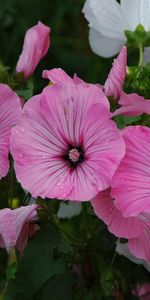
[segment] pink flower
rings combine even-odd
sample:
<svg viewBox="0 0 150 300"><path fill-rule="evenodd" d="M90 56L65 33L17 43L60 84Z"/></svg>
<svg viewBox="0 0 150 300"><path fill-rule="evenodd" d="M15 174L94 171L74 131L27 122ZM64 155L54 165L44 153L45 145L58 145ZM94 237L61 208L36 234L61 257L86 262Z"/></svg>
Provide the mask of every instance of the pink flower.
<svg viewBox="0 0 150 300"><path fill-rule="evenodd" d="M23 187L29 190L34 197L40 196L43 197L76 200L89 200L99 191L107 188L110 184L111 179L124 154L125 150L124 142L114 122L110 118L109 105L107 99L100 88L96 85L80 84L76 84L70 77L70 84L66 84L65 81L60 82L60 78L55 77L55 84L45 88L41 94L30 99L24 106L23 111L23 115L18 124L12 131L11 142L11 152L14 158L16 174ZM54 71L56 76L56 69Z"/></svg>
<svg viewBox="0 0 150 300"><path fill-rule="evenodd" d="M143 99L145 98L134 93L132 94L126 94L126 93L122 91L121 96L118 102L121 106L121 107L114 112L113 115L114 116L121 114L129 116L136 116L140 115L144 113L146 114L150 114L150 100Z"/></svg>
<svg viewBox="0 0 150 300"><path fill-rule="evenodd" d="M20 252L22 254L27 243L28 237L32 236L36 231L37 231L38 227L37 225L32 223L37 217L37 213L36 211L38 207L38 205L34 205L27 206L23 206L19 208L12 210L8 208L7 208L0 210L0 247L5 248L6 248L7 252L11 252L14 247L16 246L16 247Z"/></svg>
<svg viewBox="0 0 150 300"><path fill-rule="evenodd" d="M146 283L139 284L132 290L132 294L139 297L140 300L149 300L150 298L150 283L146 282L148 283L144 282Z"/></svg>
<svg viewBox="0 0 150 300"><path fill-rule="evenodd" d="M32 27L27 31L25 35L23 49L21 54L17 63L16 70L17 73L23 73L25 79L26 79L32 75L37 65L40 61L46 54L49 48L50 44L50 39L49 34L51 30L50 28L45 25L41 22L38 22L37 25L36 25Z"/></svg>
<svg viewBox="0 0 150 300"><path fill-rule="evenodd" d="M94 209L96 215L106 223L108 227L108 230L116 236L122 238L128 238L128 243L129 249L133 255L134 255L138 258L143 259L150 262L150 214L140 214L135 217L124 217L122 213L116 208L114 199L111 196L110 189L105 190L105 191L98 193L96 197L91 202Z"/></svg>
<svg viewBox="0 0 150 300"><path fill-rule="evenodd" d="M118 209L120 209L125 217L132 216L136 216L141 213L145 212L150 213L150 129L146 127L142 126L131 126L123 130L123 137L125 141L126 145L126 153L117 170L114 176L111 184L112 186L112 196L116 199L115 202Z"/></svg>
<svg viewBox="0 0 150 300"><path fill-rule="evenodd" d="M123 86L126 74L127 58L127 50L126 46L123 46L121 51L116 60L114 60L113 67L112 67L107 79L104 86L104 91L106 96L109 97L113 97L114 100L118 100L121 94L122 90L122 86Z"/></svg>
<svg viewBox="0 0 150 300"><path fill-rule="evenodd" d="M9 162L8 158L9 148L9 144L11 128L16 124L17 119L19 116L21 112L21 105L19 97L17 96L15 92L11 90L8 86L4 84L0 84L0 178L6 176L8 172L9 168Z"/></svg>

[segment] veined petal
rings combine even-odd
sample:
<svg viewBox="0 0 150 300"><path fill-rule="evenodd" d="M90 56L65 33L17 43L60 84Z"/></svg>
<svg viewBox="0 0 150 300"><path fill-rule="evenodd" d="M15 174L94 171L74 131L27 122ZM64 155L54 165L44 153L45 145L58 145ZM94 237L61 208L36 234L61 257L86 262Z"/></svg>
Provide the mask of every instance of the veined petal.
<svg viewBox="0 0 150 300"><path fill-rule="evenodd" d="M82 201L90 200L98 191L108 187L112 177L125 152L125 145L120 133L114 122L110 120L111 116L108 100L99 86L91 84L77 84L73 82L69 84L63 83L56 83L51 86L46 87L41 94L32 98L24 105L23 114L16 127L12 129L11 144L11 152L15 161L15 168L17 177L21 184L35 196ZM70 155L70 150L75 150L79 155L75 165ZM105 173L101 171L105 169Z"/></svg>
<svg viewBox="0 0 150 300"><path fill-rule="evenodd" d="M146 114L150 114L150 100L143 99L145 98L134 93L132 94L126 94L126 93L122 91L121 94L121 96L118 102L122 106L114 112L113 115L114 116L121 114L129 116L136 116L140 115L144 113Z"/></svg>
<svg viewBox="0 0 150 300"><path fill-rule="evenodd" d="M9 162L8 158L9 148L9 142L11 130L12 128L16 123L21 114L21 105L19 97L17 96L15 92L11 90L8 86L4 84L0 84L0 177L3 177L7 175L9 168Z"/></svg>
<svg viewBox="0 0 150 300"><path fill-rule="evenodd" d="M141 221L136 217L129 217L125 218L122 214L115 206L114 200L112 198L110 194L110 189L108 189L104 191L99 193L93 198L91 203L94 209L96 215L105 222L108 226L108 230L116 236L118 237L129 238L138 237L140 233L141 233L143 228L142 227Z"/></svg>
<svg viewBox="0 0 150 300"><path fill-rule="evenodd" d="M128 245L129 245L129 249L137 258L147 260L145 261L150 262L150 226L145 226L145 228L142 234L138 237L134 239L129 240Z"/></svg>
<svg viewBox="0 0 150 300"><path fill-rule="evenodd" d="M122 86L123 86L126 74L127 58L127 48L124 46L120 52L118 56L114 61L113 65L106 81L104 86L104 90L105 94L107 97L111 96L115 100L119 99L120 96L122 91Z"/></svg>
<svg viewBox="0 0 150 300"><path fill-rule="evenodd" d="M123 133L123 137L125 141L126 145L126 152L125 156L121 162L113 178L112 183L112 196L116 199L115 203L118 209L120 209L125 217L130 216L136 216L143 212L150 212L150 154L150 129L146 127L142 126L130 126L125 129Z"/></svg>

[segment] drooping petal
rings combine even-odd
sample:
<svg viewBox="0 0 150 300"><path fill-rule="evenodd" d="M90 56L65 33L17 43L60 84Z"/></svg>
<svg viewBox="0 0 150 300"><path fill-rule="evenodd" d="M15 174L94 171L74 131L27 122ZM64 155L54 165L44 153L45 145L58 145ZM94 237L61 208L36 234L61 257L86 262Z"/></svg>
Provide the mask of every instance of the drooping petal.
<svg viewBox="0 0 150 300"><path fill-rule="evenodd" d="M142 259L140 259L134 256L129 250L129 248L128 243L121 243L119 239L118 239L117 243L116 252L120 255L122 255L128 258L129 259L133 262L139 265L143 265L150 273L150 263L149 263Z"/></svg>
<svg viewBox="0 0 150 300"><path fill-rule="evenodd" d="M137 258L146 260L146 261L150 263L150 225L148 226L145 225L144 231L142 233L139 237L132 239L128 241L129 249Z"/></svg>
<svg viewBox="0 0 150 300"><path fill-rule="evenodd" d="M113 56L119 52L124 43L124 41L120 39L106 37L100 33L96 30L92 28L90 28L89 33L89 42L92 50L97 54L103 57L109 57Z"/></svg>
<svg viewBox="0 0 150 300"><path fill-rule="evenodd" d="M140 220L136 217L126 217L128 218L123 217L122 213L115 207L114 201L111 196L110 193L110 189L108 189L104 191L99 193L93 198L91 203L94 209L96 215L105 222L108 226L108 230L116 236L118 237L127 238L131 238L139 236L139 235L142 231L142 225Z"/></svg>
<svg viewBox="0 0 150 300"><path fill-rule="evenodd" d="M109 120L111 116L107 99L100 88L95 85L74 84L66 85L55 84L45 88L42 94L31 99L25 104L23 115L19 123L12 131L11 144L11 151L15 161L15 168L17 177L21 184L35 196L64 199L77 200L89 200L101 189L107 188L114 173L124 154L125 148L123 140L114 122ZM80 146L84 148L84 160L75 169L71 169L68 162L64 158L68 149L69 145L73 145L73 147ZM106 173L106 163L109 170Z"/></svg>
<svg viewBox="0 0 150 300"><path fill-rule="evenodd" d="M117 170L112 181L112 195L115 199L116 206L121 210L124 216L136 216L140 213L145 212L150 212L150 154L150 129L146 127L142 126L132 126L125 129L123 133L123 137L125 141L126 145L126 153Z"/></svg>
<svg viewBox="0 0 150 300"><path fill-rule="evenodd" d="M15 220L11 210L7 208L0 210L0 231L1 241L0 246L6 248L6 249L9 253L15 246L16 242L16 227L14 226Z"/></svg>
<svg viewBox="0 0 150 300"><path fill-rule="evenodd" d="M122 91L121 96L119 100L119 104L122 106L114 112L113 115L114 116L121 114L129 116L136 116L140 115L144 113L146 114L150 114L150 100L143 99L145 98L134 93L132 94L126 94L126 93Z"/></svg>
<svg viewBox="0 0 150 300"><path fill-rule="evenodd" d="M134 31L136 27L140 24L143 25L146 31L149 31L150 27L150 21L149 17L150 9L150 4L149 0L121 0L121 4L122 12L126 20L130 26L130 30Z"/></svg>
<svg viewBox="0 0 150 300"><path fill-rule="evenodd" d="M45 25L41 22L38 22L35 26L31 27L26 33L25 35L23 49L21 54L17 63L16 70L17 73L23 73L25 79L26 79L32 75L37 65L40 61L46 54L49 48L50 43L50 39L49 34L51 30L50 28Z"/></svg>
<svg viewBox="0 0 150 300"><path fill-rule="evenodd" d="M9 168L9 162L8 158L9 148L9 142L11 129L16 123L21 113L21 105L19 97L17 96L15 92L11 90L8 86L4 84L0 84L0 177L3 177L7 175Z"/></svg>
<svg viewBox="0 0 150 300"><path fill-rule="evenodd" d="M27 244L28 238L33 236L39 228L39 227L37 224L31 223L37 219L37 213L38 205L34 204L31 205L25 206L24 207L20 207L17 209L13 210L13 212L15 220L16 234L16 247L19 251L21 255L22 255Z"/></svg>
<svg viewBox="0 0 150 300"><path fill-rule="evenodd" d="M119 99L120 96L122 91L122 86L123 86L126 74L127 58L127 48L124 46L121 51L117 58L114 62L110 72L104 86L104 90L105 94L107 97L111 96L115 100Z"/></svg>
<svg viewBox="0 0 150 300"><path fill-rule="evenodd" d="M7 251L7 252L11 252L14 247L18 245L19 247L20 243L22 239L24 246L25 247L27 240L31 233L29 229L30 224L29 226L31 220L34 221L36 216L37 218L37 213L36 211L38 207L38 205L29 205L31 206L26 206L22 207L12 210L7 208L3 209L0 210L0 247L5 247ZM26 231L25 233L24 228L24 227L28 226L28 232ZM19 248L18 249L23 251L25 249L23 248L17 247ZM19 244L18 241L18 237L19 239Z"/></svg>

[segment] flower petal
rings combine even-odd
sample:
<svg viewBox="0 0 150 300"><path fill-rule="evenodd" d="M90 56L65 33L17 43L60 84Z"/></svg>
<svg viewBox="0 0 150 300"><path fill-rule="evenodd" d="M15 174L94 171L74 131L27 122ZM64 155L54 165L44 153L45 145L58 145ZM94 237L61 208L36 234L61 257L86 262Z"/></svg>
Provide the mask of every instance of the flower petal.
<svg viewBox="0 0 150 300"><path fill-rule="evenodd" d="M92 27L105 36L108 37L124 40L125 41L124 31L126 27L126 23L124 18L122 15L121 8L119 4L114 0L100 0L102 1L96 0L91 0L86 2L83 9L83 13L84 13L86 18L90 21L90 27Z"/></svg>
<svg viewBox="0 0 150 300"><path fill-rule="evenodd" d="M150 114L150 100L143 99L145 98L134 93L132 94L126 94L126 93L122 91L121 96L119 100L119 104L122 106L114 112L113 115L114 116L121 114L129 116L136 116L140 115L144 113L146 114Z"/></svg>
<svg viewBox="0 0 150 300"><path fill-rule="evenodd" d="M81 201L89 200L100 190L106 188L110 185L110 181L121 159L124 155L125 148L124 143L119 131L113 121L109 120L111 116L108 101L101 88L96 85L73 84L65 85L56 84L46 87L41 95L36 96L29 100L24 106L23 115L18 124L12 131L11 142L11 151L15 161L15 168L17 177L21 184L35 196L64 199L77 200ZM63 158L68 150L69 145L85 147L85 160L74 169L70 167L69 162ZM106 171L106 162L108 166L108 171ZM93 145L93 151L89 150Z"/></svg>
<svg viewBox="0 0 150 300"><path fill-rule="evenodd" d="M130 23L131 28L130 30L134 31L136 27L140 24L143 25L146 31L149 31L150 27L150 21L149 17L150 9L150 4L149 0L121 0L122 13L128 22L129 25Z"/></svg>
<svg viewBox="0 0 150 300"><path fill-rule="evenodd" d="M127 48L124 46L120 52L118 56L114 62L110 72L104 86L104 91L106 96L109 97L111 96L115 100L119 99L120 95L121 95L122 87L123 86L126 74L127 58Z"/></svg>
<svg viewBox="0 0 150 300"><path fill-rule="evenodd" d="M142 126L132 126L124 129L123 135L126 145L126 153L117 170L112 181L112 195L115 199L116 206L120 209L125 217L130 216L136 216L142 212L150 212L150 154L150 129L146 127Z"/></svg>
<svg viewBox="0 0 150 300"><path fill-rule="evenodd" d="M129 240L128 245L129 245L129 249L137 258L147 260L145 261L150 262L150 226L145 226L145 229L140 236L134 239Z"/></svg>
<svg viewBox="0 0 150 300"><path fill-rule="evenodd" d="M114 201L111 196L110 193L110 189L108 189L104 191L97 194L97 196L93 198L91 203L97 216L105 222L108 226L108 230L116 236L118 237L129 238L138 237L142 230L142 225L140 220L136 217L130 217L124 218L120 211L115 207Z"/></svg>
<svg viewBox="0 0 150 300"><path fill-rule="evenodd" d="M7 175L9 168L9 162L8 158L9 148L9 142L11 129L16 123L21 113L21 105L19 97L17 96L15 92L11 90L8 86L4 84L0 84L0 177L3 177Z"/></svg>
<svg viewBox="0 0 150 300"><path fill-rule="evenodd" d="M23 73L25 79L31 76L40 60L45 56L48 50L50 43L49 32L52 30L41 22L37 22L39 23L32 27L25 34L23 49L21 54L17 63L16 70L17 73Z"/></svg>
<svg viewBox="0 0 150 300"><path fill-rule="evenodd" d="M90 28L89 35L89 42L92 50L97 54L103 57L110 57L115 55L120 51L122 46L124 43L124 41L122 40L117 39L113 38L106 37L94 29L92 28Z"/></svg>

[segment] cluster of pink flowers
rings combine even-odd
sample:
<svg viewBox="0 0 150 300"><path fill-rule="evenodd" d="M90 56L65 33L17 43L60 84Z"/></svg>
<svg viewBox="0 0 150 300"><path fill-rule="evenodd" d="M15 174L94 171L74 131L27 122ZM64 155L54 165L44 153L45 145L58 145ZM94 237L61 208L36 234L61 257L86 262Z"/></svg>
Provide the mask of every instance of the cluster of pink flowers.
<svg viewBox="0 0 150 300"><path fill-rule="evenodd" d="M1 114L0 135L1 148L0 157L1 162L0 173L1 177L6 175L8 171L8 154L9 148L13 157L16 175L23 188L29 191L33 197L53 198L76 201L90 201L97 216L107 224L108 230L118 237L127 238L129 249L136 257L150 262L150 157L150 129L143 126L130 126L121 131L111 118L119 114L134 116L150 112L150 101L136 94L126 94L123 90L123 85L126 74L127 64L127 50L124 46L114 63L104 87L94 84L88 84L76 76L72 78L60 69L45 70L42 77L49 79L52 83L44 88L42 93L29 99L22 109L17 95L6 86L0 85L1 94L0 99ZM46 54L49 46L49 36L50 29L40 22L26 33L24 47L15 71L23 73L25 79L31 75L40 59ZM21 231L15 232L9 238L1 226L0 233L3 241L0 245L5 245L8 251L14 244L20 249L18 238ZM110 106L107 96L113 99L121 106L113 114L110 110ZM0 212L6 221L14 218L15 211L4 210ZM32 219L33 215L27 213L28 221ZM32 206L31 211L35 213L37 206ZM17 209L24 212L28 208L24 207ZM29 41L33 41L33 45L29 47ZM18 229L18 224L13 227ZM39 46L39 35L41 44ZM14 236L12 244L11 237Z"/></svg>

